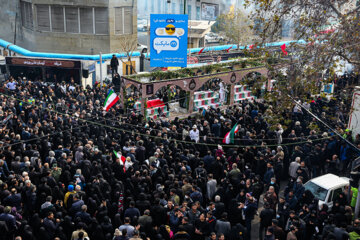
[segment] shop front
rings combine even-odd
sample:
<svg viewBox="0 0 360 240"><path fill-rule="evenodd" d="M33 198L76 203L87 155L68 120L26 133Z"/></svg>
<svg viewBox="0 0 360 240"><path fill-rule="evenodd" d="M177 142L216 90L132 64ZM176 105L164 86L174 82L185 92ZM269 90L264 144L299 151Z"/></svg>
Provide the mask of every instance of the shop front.
<svg viewBox="0 0 360 240"><path fill-rule="evenodd" d="M76 83L80 83L82 75L81 68L81 61L64 60L46 59L33 58L19 57L6 57L6 65L11 76L16 78L21 77L21 78L25 77L30 80L42 80L48 82L63 82L61 81L69 82L73 79Z"/></svg>

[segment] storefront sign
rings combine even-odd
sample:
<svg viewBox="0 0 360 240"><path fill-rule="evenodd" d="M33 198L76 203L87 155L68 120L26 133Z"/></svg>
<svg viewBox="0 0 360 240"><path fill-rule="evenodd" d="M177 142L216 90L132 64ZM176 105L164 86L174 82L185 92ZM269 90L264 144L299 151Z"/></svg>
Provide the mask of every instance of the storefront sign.
<svg viewBox="0 0 360 240"><path fill-rule="evenodd" d="M15 65L39 67L48 67L69 68L73 68L80 69L81 63L80 65L80 61L57 60L40 59L26 58L10 57L6 57L6 64L9 65Z"/></svg>

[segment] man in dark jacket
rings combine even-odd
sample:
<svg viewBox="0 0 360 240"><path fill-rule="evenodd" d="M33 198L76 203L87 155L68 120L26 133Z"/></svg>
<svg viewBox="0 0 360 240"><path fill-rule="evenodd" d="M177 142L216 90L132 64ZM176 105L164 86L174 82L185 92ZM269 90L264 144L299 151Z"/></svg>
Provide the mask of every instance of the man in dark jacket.
<svg viewBox="0 0 360 240"><path fill-rule="evenodd" d="M47 217L43 220L43 224L45 228L45 229L48 233L51 238L49 239L53 239L56 231L59 226L60 222L60 219L56 219L56 223L54 223L54 216L53 212L49 212Z"/></svg>
<svg viewBox="0 0 360 240"><path fill-rule="evenodd" d="M279 225L279 221L277 219L273 219L272 222L272 226L274 230L274 233L275 239L281 240L285 240L286 239L286 235L284 231L281 227L277 226Z"/></svg>
<svg viewBox="0 0 360 240"><path fill-rule="evenodd" d="M230 233L231 227L230 223L227 219L227 215L228 215L225 211L222 215L221 219L216 221L215 230L216 231L218 235L223 234L224 234L225 238L227 239Z"/></svg>
<svg viewBox="0 0 360 240"><path fill-rule="evenodd" d="M249 197L247 206L245 207L246 206L242 203L240 203L240 208L242 208L245 216L246 232L246 239L250 240L251 238L251 230L252 220L253 220L257 210L257 205L254 200L253 197Z"/></svg>
<svg viewBox="0 0 360 240"><path fill-rule="evenodd" d="M215 137L220 137L221 133L221 124L217 121L219 120L215 119L213 125L212 123L211 129L214 134Z"/></svg>
<svg viewBox="0 0 360 240"><path fill-rule="evenodd" d="M134 223L135 216L137 218L139 218L141 214L140 213L139 209L135 207L135 202L133 201L131 201L129 205L129 208L125 210L124 217L129 217L131 221L131 223Z"/></svg>
<svg viewBox="0 0 360 240"><path fill-rule="evenodd" d="M270 225L271 227L272 220L274 216L274 210L270 208L270 204L267 202L265 202L264 205L264 209L261 211L260 216L260 220L259 237L261 239L263 239L263 234L265 229L266 230Z"/></svg>
<svg viewBox="0 0 360 240"><path fill-rule="evenodd" d="M114 78L114 74L116 73L116 74L118 73L118 69L119 63L117 58L115 54L113 54L110 65L111 66L112 74L112 78Z"/></svg>
<svg viewBox="0 0 360 240"><path fill-rule="evenodd" d="M121 80L119 75L117 72L112 79L112 83L113 83L115 90L114 88L115 92L121 91L120 90L120 84Z"/></svg>
<svg viewBox="0 0 360 240"><path fill-rule="evenodd" d="M16 208L18 211L21 210L21 194L17 192L16 188L12 188L11 190L11 194L7 197L4 199L4 203L12 207L16 207Z"/></svg>
<svg viewBox="0 0 360 240"><path fill-rule="evenodd" d="M4 208L4 213L0 214L0 221L4 221L6 223L7 227L8 228L10 232L15 231L17 228L16 224L16 220L14 216L10 214L11 212L11 208L12 207L8 206Z"/></svg>
<svg viewBox="0 0 360 240"><path fill-rule="evenodd" d="M138 160L141 165L145 160L146 149L143 145L143 141L141 139L138 144L138 147L137 147L135 152L136 156L136 160Z"/></svg>
<svg viewBox="0 0 360 240"><path fill-rule="evenodd" d="M160 204L160 199L158 198L156 198L153 206L150 211L153 219L153 224L156 226L161 226L161 225L166 223L167 218L166 209L162 206Z"/></svg>
<svg viewBox="0 0 360 240"><path fill-rule="evenodd" d="M75 218L80 217L81 221L87 224L90 224L91 222L91 217L89 213L87 213L87 207L86 205L82 205L81 207L81 211L76 213L75 216Z"/></svg>
<svg viewBox="0 0 360 240"><path fill-rule="evenodd" d="M73 203L70 209L70 211L73 215L73 216L77 213L81 211L82 208L80 208L84 205L84 201L80 199L79 200L79 196L78 194L74 194L73 197Z"/></svg>

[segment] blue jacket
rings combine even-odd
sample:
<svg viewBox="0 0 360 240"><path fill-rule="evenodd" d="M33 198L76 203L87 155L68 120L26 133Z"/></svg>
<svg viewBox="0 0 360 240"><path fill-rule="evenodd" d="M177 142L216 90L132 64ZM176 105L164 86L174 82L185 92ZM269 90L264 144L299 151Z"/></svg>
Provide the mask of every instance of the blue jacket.
<svg viewBox="0 0 360 240"><path fill-rule="evenodd" d="M140 216L140 210L139 212L138 208L129 208L127 209L126 209L124 213L124 217L128 217L132 220L133 220L135 216L139 218Z"/></svg>
<svg viewBox="0 0 360 240"><path fill-rule="evenodd" d="M10 174L6 161L4 161L4 163L2 167L0 167L0 178L5 178L3 177L7 178L9 175Z"/></svg>
<svg viewBox="0 0 360 240"><path fill-rule="evenodd" d="M296 210L295 209L297 205L298 201L295 195L294 194L291 200L290 200L288 196L288 194L285 198L286 202L287 203L289 204L289 208L292 210Z"/></svg>
<svg viewBox="0 0 360 240"><path fill-rule="evenodd" d="M272 168L268 168L268 169L264 175L264 182L267 184L269 184L271 180L272 177L274 177L274 169Z"/></svg>
<svg viewBox="0 0 360 240"><path fill-rule="evenodd" d="M176 216L174 211L171 211L169 215L169 222L171 227L173 228L177 228L180 224L181 223L180 218L179 218Z"/></svg>
<svg viewBox="0 0 360 240"><path fill-rule="evenodd" d="M92 220L90 214L86 212L80 211L82 212L78 212L75 214L75 218L80 217L81 221L87 224L90 224Z"/></svg>
<svg viewBox="0 0 360 240"><path fill-rule="evenodd" d="M53 220L52 220L47 217L45 219L44 217L43 224L46 230L51 236L52 237L54 236L55 232L58 227L60 223L56 223L56 225Z"/></svg>
<svg viewBox="0 0 360 240"><path fill-rule="evenodd" d="M5 205L11 206L12 207L16 207L17 210L20 210L21 208L21 194L19 193L15 194L12 194L5 198L4 201Z"/></svg>
<svg viewBox="0 0 360 240"><path fill-rule="evenodd" d="M255 203L251 203L249 204L248 204L244 210L245 219L248 220L253 220L257 210L257 204Z"/></svg>
<svg viewBox="0 0 360 240"><path fill-rule="evenodd" d="M305 188L304 188L303 184L300 185L295 182L293 187L294 193L294 194L299 201L302 197L304 192L305 192Z"/></svg>
<svg viewBox="0 0 360 240"><path fill-rule="evenodd" d="M341 146L340 151L340 160L342 161L346 161L348 157L347 155L348 153L349 147L346 143L345 147L343 146Z"/></svg>
<svg viewBox="0 0 360 240"><path fill-rule="evenodd" d="M70 210L70 212L74 214L74 215L79 212L81 211L81 207L84 205L84 201L83 200L79 200L75 202L74 202L71 207Z"/></svg>
<svg viewBox="0 0 360 240"><path fill-rule="evenodd" d="M14 216L10 214L3 213L1 214L0 215L0 221L4 221L5 222L7 226L10 231L15 230L17 229L16 222L16 220Z"/></svg>

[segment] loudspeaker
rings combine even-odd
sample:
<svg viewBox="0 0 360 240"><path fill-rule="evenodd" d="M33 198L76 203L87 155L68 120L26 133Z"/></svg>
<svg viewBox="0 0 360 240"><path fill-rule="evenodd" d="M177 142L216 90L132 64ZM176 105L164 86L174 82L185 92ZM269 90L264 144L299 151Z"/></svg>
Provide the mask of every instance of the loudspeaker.
<svg viewBox="0 0 360 240"><path fill-rule="evenodd" d="M84 78L88 78L89 76L89 70L87 69L83 69L82 72L82 74Z"/></svg>
<svg viewBox="0 0 360 240"><path fill-rule="evenodd" d="M4 74L6 73L6 66L4 65L0 65L1 73Z"/></svg>

